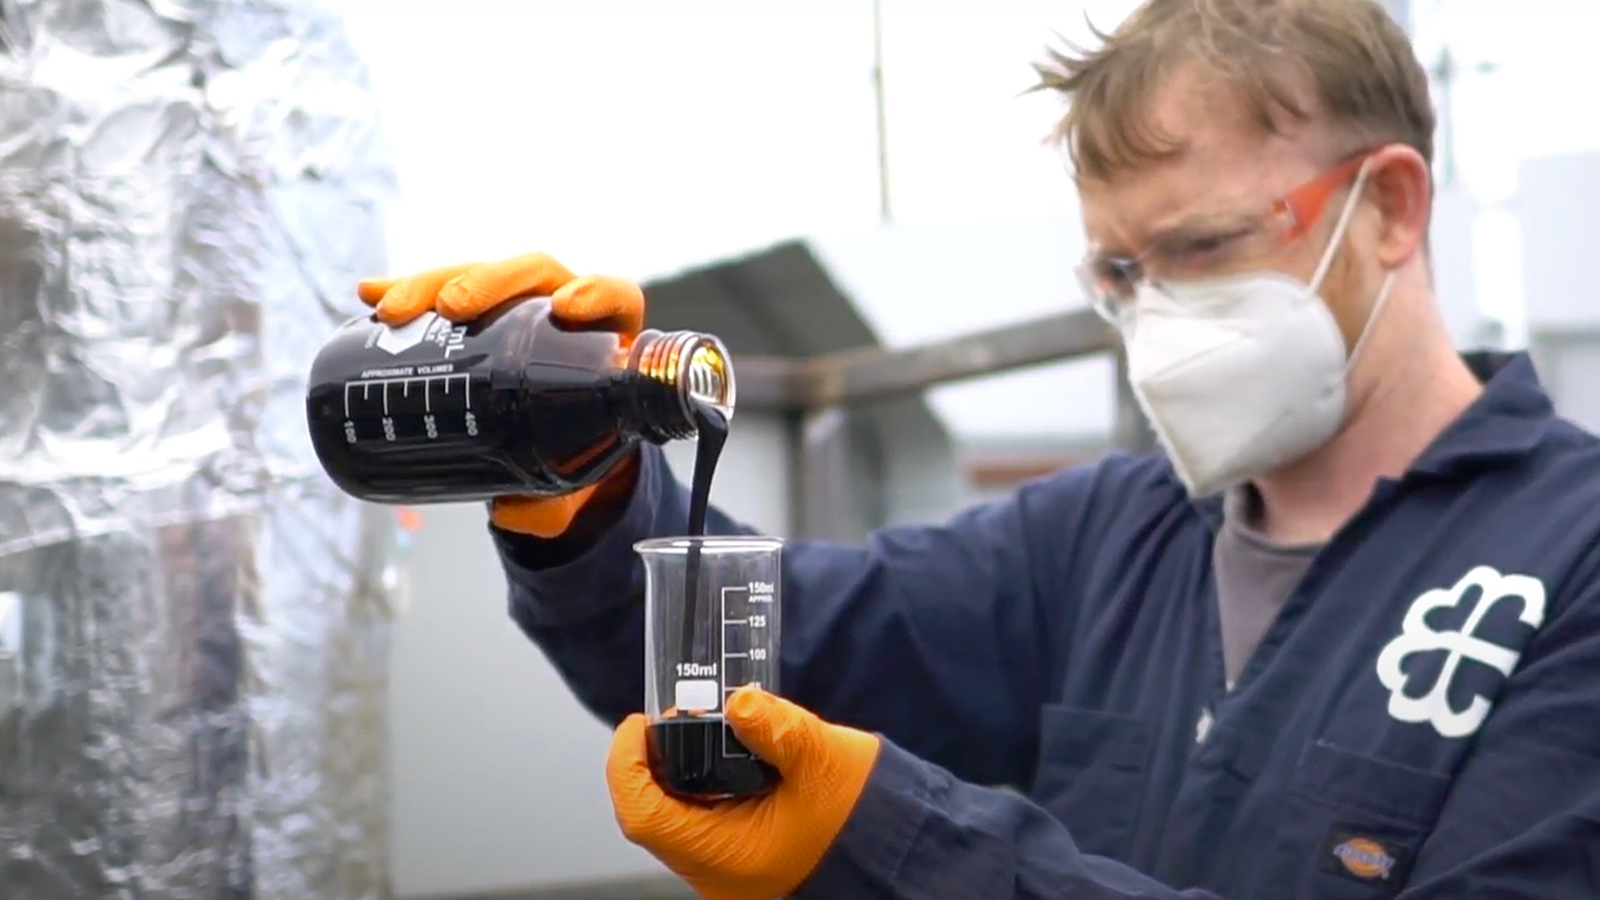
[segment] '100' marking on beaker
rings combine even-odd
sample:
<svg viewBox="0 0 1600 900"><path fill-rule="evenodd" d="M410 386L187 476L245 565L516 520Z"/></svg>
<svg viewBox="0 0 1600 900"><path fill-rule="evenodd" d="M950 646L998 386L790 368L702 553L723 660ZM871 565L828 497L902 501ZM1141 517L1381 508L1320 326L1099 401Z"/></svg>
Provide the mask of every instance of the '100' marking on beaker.
<svg viewBox="0 0 1600 900"><path fill-rule="evenodd" d="M753 635L769 627L769 612L754 612L755 608L770 609L775 593L775 584L765 581L751 581L744 585L724 587L719 590L722 628L721 653L722 692L725 696L744 686L762 687L762 680L750 676L756 675L755 666L767 664L769 650L765 647L753 645L763 642L754 639ZM730 742L724 733L722 755L728 758L749 756L736 743ZM747 608L744 617L729 617L730 598L738 598L741 594ZM729 651L730 637L742 634L748 638L744 643L747 649L742 651ZM742 678L729 677L731 670L729 663L734 660L746 661L738 668L743 674ZM730 636L729 628L735 629ZM713 671L720 667L710 666Z"/></svg>

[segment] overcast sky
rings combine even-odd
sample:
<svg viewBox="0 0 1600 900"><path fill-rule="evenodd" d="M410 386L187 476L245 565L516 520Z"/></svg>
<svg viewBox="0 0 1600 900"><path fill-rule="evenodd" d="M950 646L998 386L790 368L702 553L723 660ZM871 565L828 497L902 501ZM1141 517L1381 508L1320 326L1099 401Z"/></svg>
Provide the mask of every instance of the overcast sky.
<svg viewBox="0 0 1600 900"><path fill-rule="evenodd" d="M541 246L587 267L641 274L794 233L871 224L878 216L877 158L871 82L872 40L870 5L866 0L599 0L502 3L491 0L451 0L450 14L411 12L392 0L349 0L349 25L373 72L407 192L394 240L401 267ZM885 44L893 206L897 220L920 222L1059 215L1068 187L1058 159L1039 144L1055 109L1047 97L1017 97L1030 81L1028 65L1055 27L1081 34L1081 13L1060 2L884 0ZM1092 4L1111 23L1127 2Z"/></svg>

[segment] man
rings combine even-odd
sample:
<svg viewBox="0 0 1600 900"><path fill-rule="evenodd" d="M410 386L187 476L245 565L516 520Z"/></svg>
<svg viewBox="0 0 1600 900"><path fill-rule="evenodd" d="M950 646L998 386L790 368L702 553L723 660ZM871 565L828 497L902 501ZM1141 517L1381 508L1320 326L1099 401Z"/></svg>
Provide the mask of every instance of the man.
<svg viewBox="0 0 1600 900"><path fill-rule="evenodd" d="M607 774L621 828L711 900L811 898L1574 898L1600 895L1600 445L1554 414L1525 356L1458 358L1433 300L1427 255L1432 119L1426 80L1402 32L1368 0L1150 0L1091 53L1054 55L1042 83L1073 100L1058 135L1072 152L1093 252L1082 268L1094 303L1123 331L1134 388L1166 451L1162 457L1115 456L1023 486L1012 498L965 512L943 526L884 529L860 548L798 541L786 549L783 699L742 691L727 704L731 726L784 776L767 798L701 808L667 799L647 774L641 706L642 658L641 577L630 543L683 529L687 499L653 446L599 490L578 498L498 500L492 514L518 620L594 713L618 725ZM523 292L554 293L559 315L584 326L637 330L644 305L636 287L610 278L576 278L544 256L365 283L361 295L396 323L431 307L463 320ZM713 532L741 530L714 514Z"/></svg>

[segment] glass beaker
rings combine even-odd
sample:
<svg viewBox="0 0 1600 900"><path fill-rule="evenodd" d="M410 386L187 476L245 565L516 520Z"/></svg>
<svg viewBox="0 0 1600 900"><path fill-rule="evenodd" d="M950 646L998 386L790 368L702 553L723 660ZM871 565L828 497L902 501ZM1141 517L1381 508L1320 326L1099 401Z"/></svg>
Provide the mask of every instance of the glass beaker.
<svg viewBox="0 0 1600 900"><path fill-rule="evenodd" d="M780 643L781 539L756 536L659 537L634 544L646 571L646 713L649 720L649 759L656 780L668 794L691 800L715 800L758 795L773 788L779 773L744 747L722 720L726 698L738 688L750 684L777 693Z"/></svg>

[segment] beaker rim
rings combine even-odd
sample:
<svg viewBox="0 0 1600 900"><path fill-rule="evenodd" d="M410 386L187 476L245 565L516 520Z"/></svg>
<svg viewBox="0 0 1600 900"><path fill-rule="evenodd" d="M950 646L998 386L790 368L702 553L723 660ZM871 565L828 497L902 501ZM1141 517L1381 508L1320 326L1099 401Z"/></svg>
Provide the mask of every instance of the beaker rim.
<svg viewBox="0 0 1600 900"><path fill-rule="evenodd" d="M708 535L699 537L681 536L668 536L645 539L633 543L636 553L661 555L686 554L691 546L698 545L702 554L770 553L780 551L784 543L782 538L759 535Z"/></svg>

